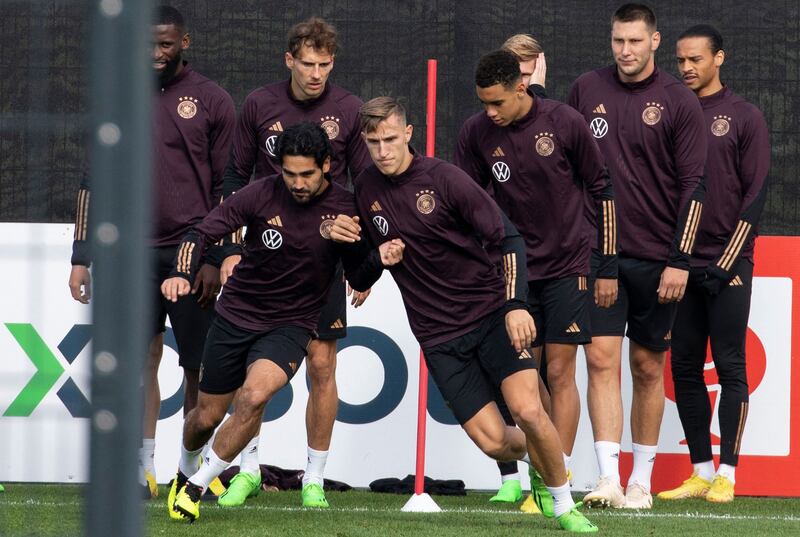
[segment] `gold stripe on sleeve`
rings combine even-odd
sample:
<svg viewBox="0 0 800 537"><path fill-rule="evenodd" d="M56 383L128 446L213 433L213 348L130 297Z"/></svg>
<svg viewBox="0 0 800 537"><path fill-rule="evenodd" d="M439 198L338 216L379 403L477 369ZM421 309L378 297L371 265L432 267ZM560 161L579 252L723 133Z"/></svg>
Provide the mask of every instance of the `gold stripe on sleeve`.
<svg viewBox="0 0 800 537"><path fill-rule="evenodd" d="M698 203L698 208L695 219L693 223L693 226L690 232L690 241L687 253L691 254L693 250L697 235L698 230L702 215L703 207L703 203Z"/></svg>
<svg viewBox="0 0 800 537"><path fill-rule="evenodd" d="M741 251L742 247L744 246L745 240L752 227L750 223L740 220L738 225L730 242L726 248L723 255L718 262L718 266L727 271L731 270L734 261Z"/></svg>
<svg viewBox="0 0 800 537"><path fill-rule="evenodd" d="M685 253L691 253L691 249L693 245L702 210L702 204L695 200L691 200L690 207L686 223L684 229L679 250Z"/></svg>

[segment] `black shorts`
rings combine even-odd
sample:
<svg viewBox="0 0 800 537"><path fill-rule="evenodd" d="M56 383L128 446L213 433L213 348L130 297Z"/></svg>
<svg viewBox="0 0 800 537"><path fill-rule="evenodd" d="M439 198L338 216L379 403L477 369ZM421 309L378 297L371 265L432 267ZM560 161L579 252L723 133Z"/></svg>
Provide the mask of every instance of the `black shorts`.
<svg viewBox="0 0 800 537"><path fill-rule="evenodd" d="M531 348L527 349L521 354L516 351L510 341L505 328L505 312L503 307L485 317L477 328L452 340L423 349L427 365L446 403L462 426L489 402L495 401L496 391L505 378L521 370L535 369L536 365Z"/></svg>
<svg viewBox="0 0 800 537"><path fill-rule="evenodd" d="M174 266L175 256L178 246L153 248L153 270L150 275L151 295L154 306L151 333L154 336L166 330L166 319L168 315L178 348L179 365L184 368L192 370L199 370L201 363L206 336L213 320L216 316L214 311L215 299L205 307L200 307L197 301L198 296L190 294L180 298L174 303L165 299L162 294L160 288L164 280L168 278Z"/></svg>
<svg viewBox="0 0 800 537"><path fill-rule="evenodd" d="M317 339L324 340L334 340L346 338L347 333L347 300L345 287L346 287L342 265L340 263L337 268L336 274L321 311L317 329Z"/></svg>
<svg viewBox="0 0 800 537"><path fill-rule="evenodd" d="M588 280L586 276L571 275L566 277L532 281L528 285L528 298L529 310L535 322L537 335L532 347L538 347L545 343L582 344L591 342L591 324L588 305Z"/></svg>
<svg viewBox="0 0 800 537"><path fill-rule="evenodd" d="M677 311L678 303L659 304L657 292L662 272L666 265L662 262L638 259L620 256L618 260L618 300L609 308L600 308L594 303L593 292L589 298L593 336L626 336L631 340L648 349L658 352L669 350L671 342L671 331ZM589 283L589 288L594 289L595 258L593 255L592 274Z"/></svg>
<svg viewBox="0 0 800 537"><path fill-rule="evenodd" d="M258 359L266 359L279 366L291 380L307 353L307 348L313 337L312 331L296 326L281 326L268 331L256 332L240 328L217 315L211 326L205 346L200 377L199 391L211 394L225 394L233 392L244 384L248 367Z"/></svg>

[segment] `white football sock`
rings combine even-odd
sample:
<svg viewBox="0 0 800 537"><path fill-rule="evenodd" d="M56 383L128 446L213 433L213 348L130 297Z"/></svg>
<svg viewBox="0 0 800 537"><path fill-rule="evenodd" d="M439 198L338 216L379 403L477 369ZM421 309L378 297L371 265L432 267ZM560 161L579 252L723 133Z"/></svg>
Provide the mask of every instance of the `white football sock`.
<svg viewBox="0 0 800 537"><path fill-rule="evenodd" d="M307 465L305 473L302 480L303 486L304 486L310 483L316 483L322 488L324 479L324 471L329 451L319 451L309 447L307 449Z"/></svg>
<svg viewBox="0 0 800 537"><path fill-rule="evenodd" d="M212 447L204 457L203 463L197 471L193 475L189 477L189 481L205 490L214 478L220 474L229 466L230 462L220 459L216 454Z"/></svg>
<svg viewBox="0 0 800 537"><path fill-rule="evenodd" d="M200 455L203 450L203 448L193 451L187 451L183 445L181 446L181 456L179 462L179 471L185 476L190 476L197 472L200 465Z"/></svg>
<svg viewBox="0 0 800 537"><path fill-rule="evenodd" d="M731 483L735 483L735 471L737 467L725 464L720 464L719 468L717 471L716 475L719 475L725 477L731 481Z"/></svg>
<svg viewBox="0 0 800 537"><path fill-rule="evenodd" d="M632 443L633 455L633 468L628 484L638 483L648 491L650 490L651 476L657 452L657 446L651 446L634 443Z"/></svg>
<svg viewBox="0 0 800 537"><path fill-rule="evenodd" d="M557 487L553 487L547 486L547 489L553 497L554 503L554 515L557 517L569 511L575 504L571 495L569 482L567 482L562 485Z"/></svg>
<svg viewBox="0 0 800 537"><path fill-rule="evenodd" d="M693 468L695 473L701 478L707 481L711 482L715 475L715 470L713 460L710 460L699 463L693 464Z"/></svg>
<svg viewBox="0 0 800 537"><path fill-rule="evenodd" d="M519 459L520 461L525 463L529 465L530 466L532 466L530 459L529 454L526 452L523 457Z"/></svg>
<svg viewBox="0 0 800 537"><path fill-rule="evenodd" d="M604 441L595 441L594 446L601 479L607 477L619 482L620 481L619 468L619 460L620 444L616 442Z"/></svg>
<svg viewBox="0 0 800 537"><path fill-rule="evenodd" d="M240 472L247 472L256 475L260 475L260 470L258 450L260 436L257 436L250 440L240 455Z"/></svg>
<svg viewBox="0 0 800 537"><path fill-rule="evenodd" d="M154 461L155 439L150 439L146 438L142 440L142 445L140 449L140 462L146 471L150 473L155 477L156 474Z"/></svg>
<svg viewBox="0 0 800 537"><path fill-rule="evenodd" d="M520 481L520 476L519 472L509 474L501 475L501 482L504 483L507 481L511 480L515 480Z"/></svg>

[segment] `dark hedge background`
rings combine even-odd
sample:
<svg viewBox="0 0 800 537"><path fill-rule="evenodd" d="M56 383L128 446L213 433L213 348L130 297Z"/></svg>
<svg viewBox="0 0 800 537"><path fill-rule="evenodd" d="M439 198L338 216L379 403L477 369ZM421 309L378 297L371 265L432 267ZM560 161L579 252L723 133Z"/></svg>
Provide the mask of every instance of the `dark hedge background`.
<svg viewBox="0 0 800 537"><path fill-rule="evenodd" d="M531 32L542 42L548 56L548 90L552 97L564 100L573 78L586 71L610 63L609 18L619 1L539 0L492 2L477 0L374 1L340 0L293 2L246 0L176 0L172 3L187 16L194 41L188 55L195 68L226 87L238 105L250 90L288 75L282 61L286 32L292 24L316 13L338 26L342 41L332 79L365 99L384 94L406 97L416 129L415 144L424 148L424 123L426 58L439 59L437 156L449 159L461 121L479 109L472 82L473 68L480 54L498 47L510 33ZM0 0L0 221L65 222L73 220L75 194L80 176L88 67L86 61L90 43L87 0ZM723 81L763 110L771 129L773 154L770 192L762 224L763 234L800 235L800 125L800 3L796 0L761 1L683 0L652 2L663 37L657 63L674 74L674 40L689 25L705 21L717 25L725 36L727 57Z"/></svg>

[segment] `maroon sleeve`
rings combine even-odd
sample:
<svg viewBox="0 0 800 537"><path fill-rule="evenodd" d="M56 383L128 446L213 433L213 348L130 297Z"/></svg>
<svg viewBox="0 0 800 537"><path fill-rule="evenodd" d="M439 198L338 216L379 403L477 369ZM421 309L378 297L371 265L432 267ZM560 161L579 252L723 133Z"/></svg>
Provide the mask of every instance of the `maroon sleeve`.
<svg viewBox="0 0 800 537"><path fill-rule="evenodd" d="M444 182L446 198L458 215L478 233L486 246L495 247L502 252L502 271L505 283L506 310L527 309L527 277L526 279L527 255L525 243L519 232L491 198L489 194L457 168L449 165L452 171L451 176Z"/></svg>
<svg viewBox="0 0 800 537"><path fill-rule="evenodd" d="M672 136L674 151L674 157L680 188L679 216L667 266L689 270L689 259L695 240L701 217L705 190L703 180L707 151L707 142L703 112L698 99L688 90L676 101L675 124Z"/></svg>
<svg viewBox="0 0 800 537"><path fill-rule="evenodd" d="M766 199L766 188L771 156L767 124L761 112L753 107L752 113L747 116L742 129L738 145L738 161L740 165L740 178L742 185L742 201L739 213L739 219L734 230L732 230L721 256L711 263L707 271L710 275L727 282L733 277L732 271L744 248L756 230Z"/></svg>
<svg viewBox="0 0 800 537"><path fill-rule="evenodd" d="M231 149L230 163L233 170L237 175L249 178L253 171L258 152L258 134L256 130L257 120L256 116L257 112L257 107L256 100L249 96L245 101L240 112L234 133L233 142Z"/></svg>
<svg viewBox="0 0 800 537"><path fill-rule="evenodd" d="M569 123L563 131L569 133L570 139L569 145L571 162L577 174L581 179L587 192L594 202L596 219L595 224L597 231L597 242L594 248L601 255L602 260L597 272L599 278L617 278L616 209L612 185L603 156L583 117L577 112L570 110L570 114L565 114Z"/></svg>
<svg viewBox="0 0 800 537"><path fill-rule="evenodd" d="M472 141L474 139L472 122L467 120L462 127L458 139L453 161L453 163L462 170L485 189L489 187L491 183L491 179L484 166L483 161L480 157L476 155Z"/></svg>
<svg viewBox="0 0 800 537"><path fill-rule="evenodd" d="M224 91L215 109L209 140L209 151L213 185L212 191L215 200L221 200L224 174L230 155L230 151L236 120L236 114L233 99Z"/></svg>
<svg viewBox="0 0 800 537"><path fill-rule="evenodd" d="M359 113L361 102L359 99L354 98L355 103L351 115L353 122L349 129L350 137L348 141L346 150L347 166L352 181L355 182L356 178L367 168L372 164L372 161L365 143L361 135Z"/></svg>
<svg viewBox="0 0 800 537"><path fill-rule="evenodd" d="M238 230L247 223L256 212L257 203L264 201L269 192L265 187L266 182L262 181L246 187L216 207L200 222L191 229L182 240L177 252L174 265L170 275L183 277L192 282L196 274L200 261L207 246L211 245L218 241L224 236Z"/></svg>

